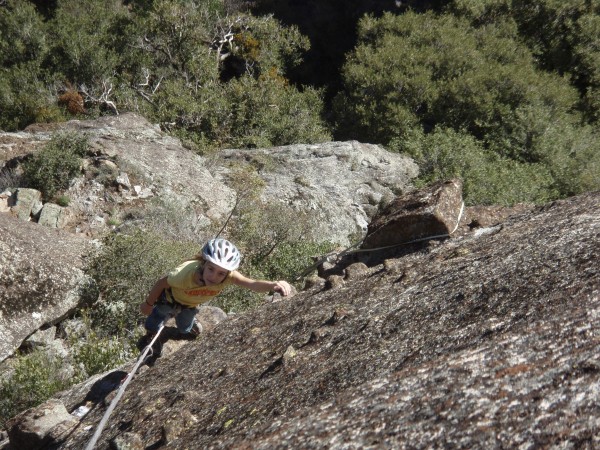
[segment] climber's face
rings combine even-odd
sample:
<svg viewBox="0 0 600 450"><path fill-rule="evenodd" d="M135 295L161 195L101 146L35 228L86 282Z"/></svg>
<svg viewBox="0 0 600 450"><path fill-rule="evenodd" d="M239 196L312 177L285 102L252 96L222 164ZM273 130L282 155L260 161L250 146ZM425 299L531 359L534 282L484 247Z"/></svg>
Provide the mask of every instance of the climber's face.
<svg viewBox="0 0 600 450"><path fill-rule="evenodd" d="M213 263L207 261L204 266L203 277L204 282L207 286L219 284L223 282L229 273L228 271Z"/></svg>

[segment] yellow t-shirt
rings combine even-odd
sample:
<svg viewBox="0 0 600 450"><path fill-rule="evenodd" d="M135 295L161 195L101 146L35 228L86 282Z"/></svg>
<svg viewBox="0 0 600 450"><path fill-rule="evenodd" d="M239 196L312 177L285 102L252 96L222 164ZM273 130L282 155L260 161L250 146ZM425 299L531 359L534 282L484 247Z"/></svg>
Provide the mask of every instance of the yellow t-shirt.
<svg viewBox="0 0 600 450"><path fill-rule="evenodd" d="M195 272L199 269L201 262L196 260L191 261L187 261L171 271L168 275L167 279L168 283L171 287L171 291L173 299L182 305L194 307L209 301L218 294L226 287L231 284L232 278L231 270L224 281L217 285L206 286L197 284L194 280L195 276ZM172 300L169 295L169 291L167 291L167 299Z"/></svg>

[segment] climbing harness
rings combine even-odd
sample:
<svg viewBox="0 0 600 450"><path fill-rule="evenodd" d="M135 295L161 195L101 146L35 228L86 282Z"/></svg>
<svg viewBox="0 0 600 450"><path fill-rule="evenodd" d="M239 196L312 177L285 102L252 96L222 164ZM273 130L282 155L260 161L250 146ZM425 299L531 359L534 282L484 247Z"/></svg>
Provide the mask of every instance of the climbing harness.
<svg viewBox="0 0 600 450"><path fill-rule="evenodd" d="M132 370L130 371L125 380L121 385L115 397L114 397L96 429L94 434L85 448L85 450L93 450L109 418L116 406L116 405L121 398L125 390L140 366L147 356L160 334L164 328L164 323L160 325L160 326L157 332L149 344L145 348Z"/></svg>

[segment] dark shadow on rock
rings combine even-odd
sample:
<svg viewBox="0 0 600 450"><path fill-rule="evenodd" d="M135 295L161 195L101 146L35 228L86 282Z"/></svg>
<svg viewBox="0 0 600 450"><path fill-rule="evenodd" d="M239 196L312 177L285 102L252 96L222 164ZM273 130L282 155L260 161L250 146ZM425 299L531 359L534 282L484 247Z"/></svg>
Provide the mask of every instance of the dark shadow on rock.
<svg viewBox="0 0 600 450"><path fill-rule="evenodd" d="M104 400L109 393L119 388L120 385L127 375L127 372L119 369L108 374L94 383L82 403L84 404L89 401L95 404Z"/></svg>
<svg viewBox="0 0 600 450"><path fill-rule="evenodd" d="M184 340L186 341L195 340L197 336L191 333L185 333L178 330L177 327L166 326L161 333L159 338L163 344L170 340L175 340L177 341Z"/></svg>

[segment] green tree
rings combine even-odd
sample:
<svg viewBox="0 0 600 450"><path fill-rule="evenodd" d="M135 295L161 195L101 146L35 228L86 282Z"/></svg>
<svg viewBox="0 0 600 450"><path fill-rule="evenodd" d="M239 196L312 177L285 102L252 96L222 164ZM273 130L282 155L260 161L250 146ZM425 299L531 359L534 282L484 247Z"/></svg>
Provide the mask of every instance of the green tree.
<svg viewBox="0 0 600 450"><path fill-rule="evenodd" d="M108 0L97 1L93 0L59 0L48 26L52 47L47 61L59 82L61 90L67 90L71 85L83 94L89 112L107 110L112 113L118 111L115 94L121 85L118 72L121 50L119 46L122 32L128 17L128 10L120 1Z"/></svg>
<svg viewBox="0 0 600 450"><path fill-rule="evenodd" d="M549 0L453 0L446 9L454 14L468 19L476 26L510 20L517 24L519 35L532 52L539 67L551 72L566 76L579 91L582 98L582 108L590 122L597 122L599 117L597 95L600 84L600 3L596 0L567 0L563 1Z"/></svg>
<svg viewBox="0 0 600 450"><path fill-rule="evenodd" d="M43 122L61 120L62 115L47 87L48 82L47 75L43 69L43 62L49 51L48 41L43 17L38 14L30 2L23 0L13 0L0 8L0 129L11 131L20 129L33 122Z"/></svg>
<svg viewBox="0 0 600 450"><path fill-rule="evenodd" d="M0 8L0 67L5 68L32 61L41 61L45 56L48 50L48 41L46 36L45 27L42 16L38 14L34 6L28 0L12 0Z"/></svg>
<svg viewBox="0 0 600 450"><path fill-rule="evenodd" d="M486 149L483 143L467 133L454 130L450 128L436 128L433 132L426 134L421 131L414 130L396 148L411 155L419 165L420 171L418 183L422 185L441 179L459 178L463 180L463 197L467 205L493 204L510 205L521 202L544 203L557 196L552 175L547 167L539 163L521 163L498 155Z"/></svg>
<svg viewBox="0 0 600 450"><path fill-rule="evenodd" d="M340 137L380 143L395 148L409 137L415 128L428 132L438 127L454 129L471 135L499 160L487 159L488 164L513 161L519 164L540 164L555 177L554 186L549 192L546 177L538 178L542 195L534 194L530 201L538 201L552 192L559 197L583 190L580 176L572 177L568 187L559 180L566 170L558 170L557 161L572 174L584 174L582 163L576 155L582 147L578 142L585 142L585 148L597 148L596 137L587 130L581 139L552 139L566 129L576 132L581 129L581 116L574 112L579 100L577 91L569 85L568 80L538 69L530 51L520 43L515 23L510 20L474 27L468 20L448 15L406 13L400 16L387 14L380 18L365 17L359 25L359 43L348 59L343 72L345 90L336 99L336 116L338 120ZM585 151L586 155L593 155L594 151Z"/></svg>
<svg viewBox="0 0 600 450"><path fill-rule="evenodd" d="M129 32L131 54L127 57L128 67L133 88L145 102L149 112L168 129L195 141L202 146L236 146L245 147L279 145L301 141L313 142L330 138L321 116L323 106L319 91L309 88L300 90L290 85L285 77L286 70L299 62L303 50L307 49L308 41L294 28L286 28L270 17L258 18L242 14L220 17L219 2L203 4L192 2L162 1L155 3L152 9L141 13Z"/></svg>

